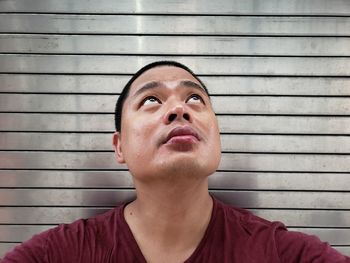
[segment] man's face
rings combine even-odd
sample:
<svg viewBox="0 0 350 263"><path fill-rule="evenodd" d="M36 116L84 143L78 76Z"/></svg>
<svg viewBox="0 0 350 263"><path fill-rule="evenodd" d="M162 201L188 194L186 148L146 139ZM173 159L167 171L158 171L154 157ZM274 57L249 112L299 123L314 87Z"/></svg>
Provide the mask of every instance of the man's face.
<svg viewBox="0 0 350 263"><path fill-rule="evenodd" d="M189 73L181 68L170 66L161 66L149 70L145 72L135 80L130 89L129 94L124 103L123 110L121 132L114 135L114 143L118 162L126 163L135 180L147 181L151 180L176 178L180 176L189 177L205 177L216 171L220 161L221 153L220 136L216 117L214 113L208 96L198 81Z"/></svg>

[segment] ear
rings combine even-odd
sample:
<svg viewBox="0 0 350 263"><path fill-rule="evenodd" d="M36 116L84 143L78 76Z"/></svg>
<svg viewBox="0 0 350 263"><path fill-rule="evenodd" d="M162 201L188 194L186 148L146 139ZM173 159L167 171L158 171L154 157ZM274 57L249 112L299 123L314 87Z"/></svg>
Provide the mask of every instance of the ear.
<svg viewBox="0 0 350 263"><path fill-rule="evenodd" d="M117 162L121 163L125 163L125 162L122 151L121 144L121 137L120 132L115 132L113 135L113 145L115 153L115 155Z"/></svg>

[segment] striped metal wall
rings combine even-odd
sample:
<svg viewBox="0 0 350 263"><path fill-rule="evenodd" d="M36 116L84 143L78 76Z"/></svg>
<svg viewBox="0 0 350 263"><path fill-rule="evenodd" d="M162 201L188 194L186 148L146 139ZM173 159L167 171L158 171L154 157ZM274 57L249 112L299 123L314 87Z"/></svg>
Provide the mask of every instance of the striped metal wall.
<svg viewBox="0 0 350 263"><path fill-rule="evenodd" d="M346 0L226 0L220 1L202 0L192 1L156 0L146 1L128 0L74 1L2 0L0 4L0 243L0 257L13 246L39 232L57 224L100 213L133 196L132 183L126 168L115 163L111 146L114 104L121 89L132 73L146 63L160 59L173 59L185 63L200 75L209 88L222 132L223 156L219 171L209 179L211 190L218 197L236 205L247 208L268 219L284 221L290 228L317 235L344 253L350 255L350 12L350 1Z"/></svg>

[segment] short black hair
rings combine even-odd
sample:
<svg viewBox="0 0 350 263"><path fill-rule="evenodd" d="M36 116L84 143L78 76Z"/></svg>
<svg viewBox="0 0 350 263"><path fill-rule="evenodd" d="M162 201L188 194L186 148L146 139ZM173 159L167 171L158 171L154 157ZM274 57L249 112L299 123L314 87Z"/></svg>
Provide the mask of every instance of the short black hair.
<svg viewBox="0 0 350 263"><path fill-rule="evenodd" d="M186 66L178 62L174 61L167 61L163 60L165 61L157 61L146 65L137 71L127 83L124 87L117 101L115 109L115 127L116 131L120 132L121 130L121 122L123 106L125 101L128 96L130 88L133 82L141 75L146 71L153 68L163 66L171 66L181 68L185 70L191 74L201 85L205 91L208 95L209 97L209 93L206 87L202 81Z"/></svg>

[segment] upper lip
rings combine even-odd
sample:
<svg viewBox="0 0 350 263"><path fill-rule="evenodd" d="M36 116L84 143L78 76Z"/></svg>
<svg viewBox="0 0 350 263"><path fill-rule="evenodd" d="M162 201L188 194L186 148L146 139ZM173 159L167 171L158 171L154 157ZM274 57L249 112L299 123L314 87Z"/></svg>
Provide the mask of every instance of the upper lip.
<svg viewBox="0 0 350 263"><path fill-rule="evenodd" d="M176 127L169 132L164 142L165 143L171 139L173 137L178 136L189 135L193 136L198 140L200 140L200 138L197 132L192 128L188 126L179 126L181 127Z"/></svg>

